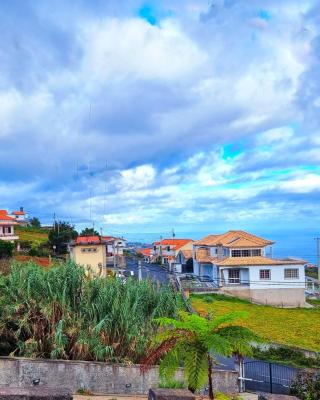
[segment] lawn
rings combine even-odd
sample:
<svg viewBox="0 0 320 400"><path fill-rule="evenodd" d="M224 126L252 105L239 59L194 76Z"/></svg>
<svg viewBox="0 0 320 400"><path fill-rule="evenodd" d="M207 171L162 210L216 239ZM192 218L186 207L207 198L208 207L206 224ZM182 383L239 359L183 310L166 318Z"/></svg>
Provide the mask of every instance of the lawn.
<svg viewBox="0 0 320 400"><path fill-rule="evenodd" d="M219 295L194 295L191 297L192 305L201 315L205 315L209 312L213 312L216 315L222 315L229 312L236 311L247 311L248 317L239 324L249 328L266 340L272 342L309 350L320 351L320 308L306 309L302 308L288 309L254 304L241 300L230 297Z"/></svg>
<svg viewBox="0 0 320 400"><path fill-rule="evenodd" d="M27 227L15 227L15 232L19 235L19 239L22 241L27 241L31 242L35 245L40 245L47 242L48 240L48 233L42 230L29 228Z"/></svg>

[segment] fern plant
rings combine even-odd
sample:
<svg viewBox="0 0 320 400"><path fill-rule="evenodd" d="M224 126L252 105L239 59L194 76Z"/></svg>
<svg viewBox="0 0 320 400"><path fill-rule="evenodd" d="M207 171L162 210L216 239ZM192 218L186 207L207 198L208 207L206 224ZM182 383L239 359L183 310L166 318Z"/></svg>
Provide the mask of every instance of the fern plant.
<svg viewBox="0 0 320 400"><path fill-rule="evenodd" d="M229 356L235 353L245 355L251 352L251 341L256 338L254 334L245 328L232 325L237 321L246 317L246 313L238 312L226 314L224 316L212 318L212 315L206 318L193 314L189 314L185 312L179 312L179 319L165 318L158 318L157 321L160 327L159 333L155 337L154 344L142 365L142 370L146 370L152 365L160 360L160 375L162 379L168 380L172 379L180 366L183 366L186 380L187 380L189 389L193 392L202 388L208 382L209 395L210 399L214 399L212 380L212 372L214 364L217 363L215 355Z"/></svg>

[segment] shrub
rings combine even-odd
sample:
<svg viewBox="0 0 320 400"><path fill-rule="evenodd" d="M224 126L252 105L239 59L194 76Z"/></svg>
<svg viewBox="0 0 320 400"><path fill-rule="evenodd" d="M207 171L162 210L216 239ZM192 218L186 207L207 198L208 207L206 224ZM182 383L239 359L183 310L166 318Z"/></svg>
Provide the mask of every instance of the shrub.
<svg viewBox="0 0 320 400"><path fill-rule="evenodd" d="M271 347L265 350L262 350L258 348L254 348L253 355L255 358L268 361L273 361L287 364L291 365L295 367L320 368L320 357L306 357L302 350L282 346L280 347Z"/></svg>
<svg viewBox="0 0 320 400"><path fill-rule="evenodd" d="M297 396L300 400L320 400L320 374L309 371L304 371L297 374L296 379L292 383L290 390L290 394Z"/></svg>
<svg viewBox="0 0 320 400"><path fill-rule="evenodd" d="M159 287L151 282L128 279L125 285L117 278L98 278L88 279L83 268L70 262L60 264L46 270L33 263L12 265L9 275L0 276L0 346L3 351L0 355L7 355L13 352L17 356L27 356L32 357L136 363L141 361L155 334L157 327L153 318L162 317L171 317L175 315L179 305L178 295L167 286Z"/></svg>
<svg viewBox="0 0 320 400"><path fill-rule="evenodd" d="M0 240L0 258L7 258L12 257L14 248L14 244L8 241L6 241Z"/></svg>

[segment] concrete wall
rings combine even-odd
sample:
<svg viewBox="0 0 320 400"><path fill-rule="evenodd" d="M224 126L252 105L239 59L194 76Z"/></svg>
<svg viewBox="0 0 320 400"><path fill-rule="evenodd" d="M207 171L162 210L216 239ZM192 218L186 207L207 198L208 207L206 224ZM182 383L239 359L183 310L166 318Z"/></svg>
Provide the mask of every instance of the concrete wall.
<svg viewBox="0 0 320 400"><path fill-rule="evenodd" d="M127 366L119 364L109 364L97 362L50 360L0 357L0 387L27 387L32 385L32 379L40 379L40 385L51 388L67 388L75 392L81 388L87 389L97 394L110 393L114 393L143 394L147 393L150 387L157 387L159 380L158 367L153 367L145 374L140 374L140 366L137 365ZM214 389L229 393L236 393L238 390L238 373L234 371L229 371L215 370L213 374ZM183 370L180 369L177 374L177 379L182 379L183 374Z"/></svg>
<svg viewBox="0 0 320 400"><path fill-rule="evenodd" d="M83 265L85 267L90 267L93 273L100 276L100 268L99 264L104 267L106 266L106 246L103 244L98 244L96 245L80 245L72 246L70 250L70 258L79 265ZM105 268L101 268L101 274L105 276ZM92 250L89 253L88 250Z"/></svg>
<svg viewBox="0 0 320 400"><path fill-rule="evenodd" d="M294 289L290 288L282 289L251 289L245 286L226 286L220 288L220 293L227 294L254 302L260 304L276 306L281 307L305 307L305 293L304 289L298 288Z"/></svg>

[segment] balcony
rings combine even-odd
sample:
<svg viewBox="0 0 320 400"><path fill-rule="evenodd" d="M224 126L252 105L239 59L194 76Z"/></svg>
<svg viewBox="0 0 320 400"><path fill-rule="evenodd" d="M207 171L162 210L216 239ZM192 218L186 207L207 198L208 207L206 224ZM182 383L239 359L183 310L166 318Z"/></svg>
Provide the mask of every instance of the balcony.
<svg viewBox="0 0 320 400"><path fill-rule="evenodd" d="M19 238L19 236L14 234L0 234L0 240L8 241L12 241L20 239Z"/></svg>

